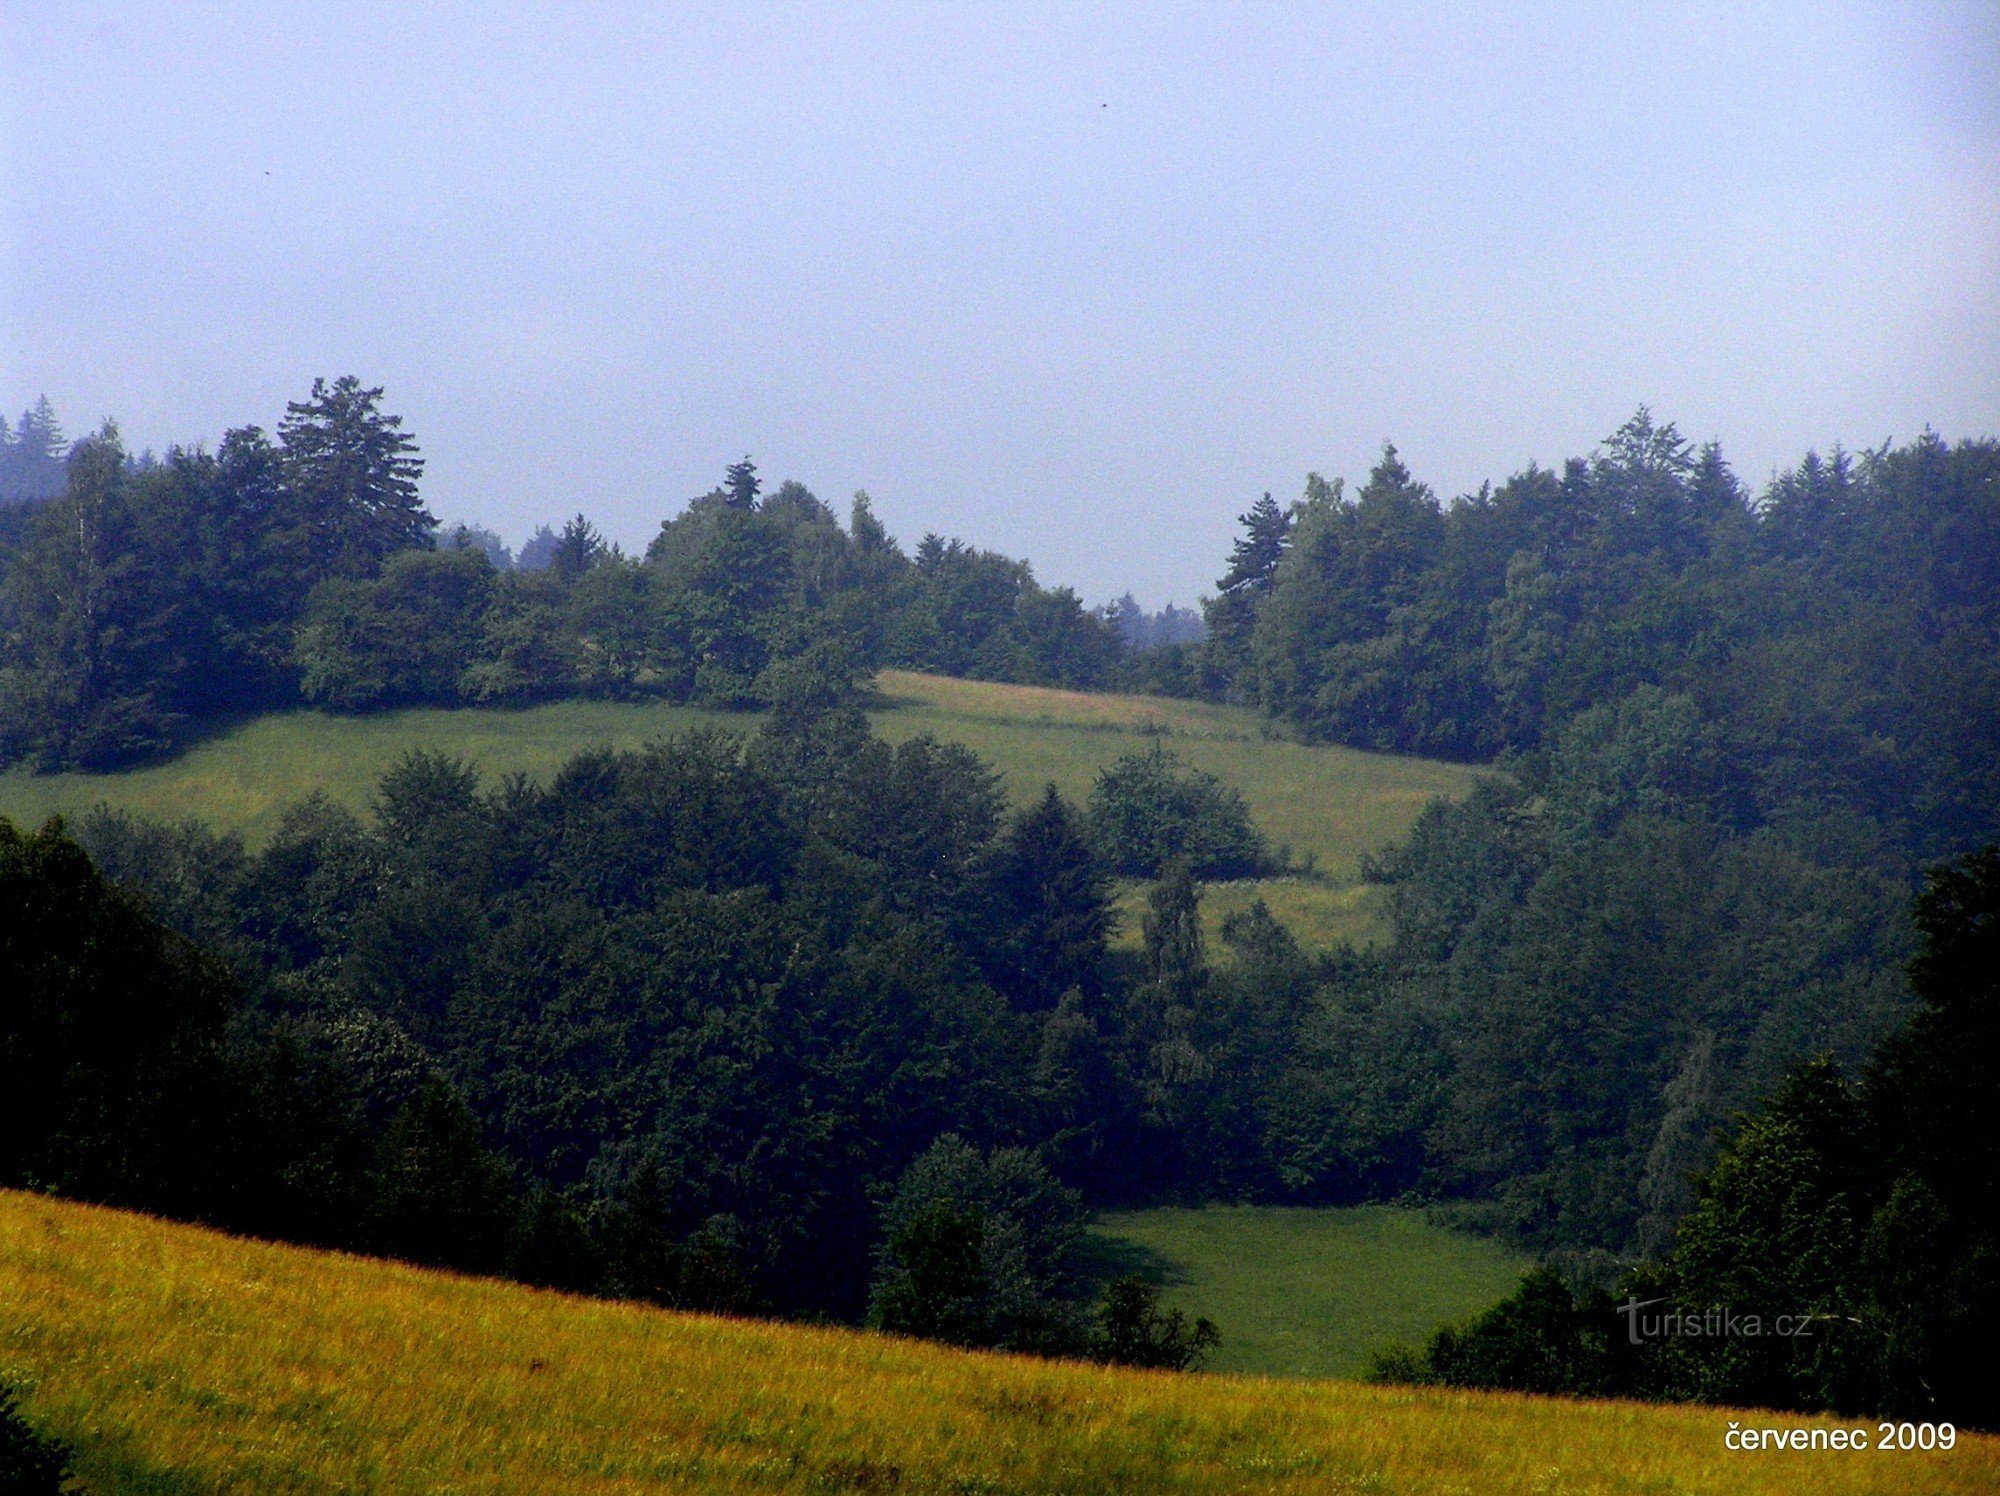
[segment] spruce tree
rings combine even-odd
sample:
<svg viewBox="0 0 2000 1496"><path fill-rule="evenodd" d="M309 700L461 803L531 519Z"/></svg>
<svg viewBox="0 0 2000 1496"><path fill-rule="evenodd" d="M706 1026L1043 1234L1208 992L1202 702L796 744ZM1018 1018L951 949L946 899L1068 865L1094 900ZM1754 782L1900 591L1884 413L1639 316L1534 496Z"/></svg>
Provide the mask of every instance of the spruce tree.
<svg viewBox="0 0 2000 1496"><path fill-rule="evenodd" d="M296 512L292 537L304 573L315 581L330 576L373 576L388 556L401 549L430 546L437 521L421 505L417 485L423 466L414 439L401 430L402 418L381 412L382 388L365 388L350 374L331 383L316 378L307 401L290 403L279 429L285 480Z"/></svg>
<svg viewBox="0 0 2000 1496"><path fill-rule="evenodd" d="M761 486L755 467L747 453L742 462L727 466L724 487L730 507L743 510L755 509Z"/></svg>

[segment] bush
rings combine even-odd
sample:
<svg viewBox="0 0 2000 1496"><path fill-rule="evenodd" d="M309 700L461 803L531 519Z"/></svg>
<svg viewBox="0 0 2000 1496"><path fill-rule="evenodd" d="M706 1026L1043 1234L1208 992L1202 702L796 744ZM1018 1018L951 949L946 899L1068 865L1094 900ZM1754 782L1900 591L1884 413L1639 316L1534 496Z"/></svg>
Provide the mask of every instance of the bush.
<svg viewBox="0 0 2000 1496"><path fill-rule="evenodd" d="M1209 1351L1221 1343L1218 1329L1204 1316L1189 1322L1181 1309L1161 1310L1158 1289L1135 1273L1114 1281L1106 1289L1098 1311L1097 1333L1093 1345L1094 1359L1113 1364L1178 1371L1199 1369Z"/></svg>
<svg viewBox="0 0 2000 1496"><path fill-rule="evenodd" d="M1274 867L1266 842L1253 825L1241 794L1212 774L1185 765L1175 754L1158 744L1147 753L1126 755L1101 774L1089 798L1088 820L1099 854L1113 870L1125 876L1156 877L1171 860L1184 860L1194 876L1207 879L1251 878Z"/></svg>
<svg viewBox="0 0 2000 1496"><path fill-rule="evenodd" d="M1050 1176L1036 1155L1020 1148L997 1148L986 1154L948 1133L909 1165L883 1215L886 1237L870 1308L870 1323L881 1329L954 1343L1061 1354L1079 1351L1086 1337L1074 1260L1081 1232L1081 1199Z"/></svg>

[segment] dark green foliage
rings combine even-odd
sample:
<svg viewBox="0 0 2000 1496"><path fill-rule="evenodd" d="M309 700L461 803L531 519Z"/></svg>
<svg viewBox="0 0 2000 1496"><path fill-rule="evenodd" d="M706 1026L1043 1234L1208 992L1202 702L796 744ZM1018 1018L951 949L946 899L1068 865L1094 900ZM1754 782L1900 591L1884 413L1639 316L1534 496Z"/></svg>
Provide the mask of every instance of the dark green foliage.
<svg viewBox="0 0 2000 1496"><path fill-rule="evenodd" d="M293 653L293 626L314 587L368 579L398 550L427 546L434 522L416 503L413 445L377 407L380 394L345 380L315 384L312 400L292 406L276 447L255 427L229 432L216 455L174 448L163 462L134 465L110 426L71 449L65 493L37 508L0 587L0 757L26 759L42 767L110 765L171 746L187 721L296 700L299 664ZM360 640L394 652L413 641L410 629L376 639L364 629Z"/></svg>
<svg viewBox="0 0 2000 1496"><path fill-rule="evenodd" d="M1614 1297L1597 1290L1575 1293L1551 1271L1531 1275L1512 1298L1466 1326L1443 1328L1423 1352L1385 1355L1376 1369L1383 1379L1594 1394L1626 1394L1951 1421L1989 1427L2000 1422L1989 1357L2000 1309L1993 1285L2000 1244L1990 1159L2000 1115L2000 1085L1991 1068L2000 985L2000 851L1989 849L1932 872L1916 910L1923 944L1909 971L1923 1006L1879 1048L1858 1088L1823 1058L1797 1066L1719 1149L1661 1259L1625 1274ZM1657 1329L1674 1313L1710 1322L1706 1334ZM1724 1313L1739 1329L1715 1333Z"/></svg>
<svg viewBox="0 0 2000 1496"><path fill-rule="evenodd" d="M406 550L389 558L375 578L330 580L314 590L299 621L295 648L302 696L308 701L345 711L362 711L420 702L454 701L465 695L461 683L477 657L495 582L491 565L480 551Z"/></svg>
<svg viewBox="0 0 2000 1496"><path fill-rule="evenodd" d="M1259 609L1271 588L1290 542L1294 513L1280 509L1268 492L1245 514L1237 517L1245 533L1235 541L1228 571L1217 583L1217 596L1203 605L1210 640L1208 652L1220 673L1234 681L1248 684L1251 640ZM1318 480L1309 480L1309 490Z"/></svg>
<svg viewBox="0 0 2000 1496"><path fill-rule="evenodd" d="M1393 1346L1372 1357L1368 1380L1392 1383L1423 1383L1597 1397L1633 1394L1636 1356L1618 1344L1625 1324L1602 1291L1587 1291L1579 1296L1559 1273L1545 1267L1528 1273L1510 1298L1460 1325L1442 1326L1420 1352Z"/></svg>
<svg viewBox="0 0 2000 1496"><path fill-rule="evenodd" d="M986 1154L948 1134L911 1162L883 1214L885 1245L878 1264L868 1321L881 1329L962 1344L1054 1352L1073 1351L1084 1342L1074 1259L1082 1232L1081 1198L1055 1181L1029 1151L999 1147Z"/></svg>
<svg viewBox="0 0 2000 1496"><path fill-rule="evenodd" d="M664 525L642 561L624 557L582 515L526 544L517 570L491 534L462 527L434 551L435 521L418 502L416 444L380 406L381 393L345 376L289 407L275 445L255 426L227 433L217 454L173 448L162 462L132 463L111 426L71 448L64 492L32 507L0 508L0 763L102 768L168 750L224 714L306 702L353 713L413 704L522 703L568 696L665 699L728 707L763 707L778 699L791 663L831 649L854 675L888 663L1048 685L1099 687L1118 680L1126 649L1115 625L1066 591L1039 588L1025 564L941 541L910 562L857 497L850 534L804 486L789 481L766 498L748 460L730 467L728 483Z"/></svg>
<svg viewBox="0 0 2000 1496"><path fill-rule="evenodd" d="M397 551L428 548L438 521L420 506L417 483L423 467L414 440L401 430L401 418L380 411L381 388L367 389L351 374L331 383L316 378L307 401L289 403L279 429L284 485L295 507L286 538L314 576L370 576Z"/></svg>
<svg viewBox="0 0 2000 1496"><path fill-rule="evenodd" d="M1090 1348L1095 1359L1112 1364L1181 1371L1198 1369L1208 1352L1220 1344L1220 1333L1206 1317L1198 1317L1190 1324L1180 1309L1161 1310L1158 1289L1138 1275L1127 1275L1108 1284L1098 1309L1096 1331Z"/></svg>
<svg viewBox="0 0 2000 1496"><path fill-rule="evenodd" d="M993 1332L986 1305L992 1285L985 1267L986 1225L984 1213L975 1206L956 1207L943 1200L924 1207L896 1226L889 1239L883 1277L871 1301L869 1321L877 1329L965 1346L991 1345Z"/></svg>
<svg viewBox="0 0 2000 1496"><path fill-rule="evenodd" d="M227 1141L231 1084L223 1028L234 998L229 978L212 960L150 919L137 899L107 883L57 821L29 836L0 821L0 1105L0 1180L14 1187L48 1186L81 1196L147 1207L220 1208L215 1173Z"/></svg>
<svg viewBox="0 0 2000 1496"><path fill-rule="evenodd" d="M506 1262L509 1233L518 1205L507 1166L483 1147L478 1122L455 1090L434 1077L397 1111L381 1141L365 1239L378 1252L416 1262L494 1272ZM540 1195L531 1199L526 1227L528 1261L542 1268L550 1229Z"/></svg>
<svg viewBox="0 0 2000 1496"><path fill-rule="evenodd" d="M729 466L726 473L724 490L732 507L743 510L754 509L762 485L756 474L756 468L747 455L742 461Z"/></svg>
<svg viewBox="0 0 2000 1496"><path fill-rule="evenodd" d="M996 985L1020 1007L1039 1010L1053 1007L1068 990L1095 995L1103 983L1107 939L1113 923L1107 881L1090 845L1085 824L1050 784L1037 805L1015 817L996 846L985 878L997 928L988 965Z"/></svg>
<svg viewBox="0 0 2000 1496"><path fill-rule="evenodd" d="M0 672L0 754L48 768L73 763L104 767L167 744L178 717L162 689L175 674L154 577L131 542L133 522L130 486L115 429L77 443L69 459L70 482L65 496L35 510L23 549L14 559L6 577L6 664Z"/></svg>
<svg viewBox="0 0 2000 1496"><path fill-rule="evenodd" d="M1739 790L1738 811L1807 798L1930 832L1930 852L1980 836L1998 787L1988 724L2000 702L1993 556L2000 551L2000 446L1989 440L1947 445L1929 433L1903 447L1825 461L1813 455L1753 504L1713 446L1698 450L1642 410L1592 455L1551 472L1536 467L1442 509L1390 450L1355 497L1313 476L1282 533L1274 504L1256 508L1211 612L1205 669L1221 677L1209 689L1259 702L1309 735L1363 746L1473 758L1545 748L1575 716L1650 686L1690 700L1703 724L1704 750Z"/></svg>
<svg viewBox="0 0 2000 1496"><path fill-rule="evenodd" d="M1089 826L1100 855L1111 869L1129 876L1156 877L1171 860L1185 860L1194 876L1210 879L1252 877L1270 870L1273 859L1239 792L1213 775L1184 764L1172 751L1159 744L1144 754L1128 754L1100 774L1089 802Z"/></svg>
<svg viewBox="0 0 2000 1496"><path fill-rule="evenodd" d="M69 1461L69 1450L61 1443L38 1433L21 1417L14 1392L0 1387L0 1491L12 1496L57 1496L63 1489Z"/></svg>

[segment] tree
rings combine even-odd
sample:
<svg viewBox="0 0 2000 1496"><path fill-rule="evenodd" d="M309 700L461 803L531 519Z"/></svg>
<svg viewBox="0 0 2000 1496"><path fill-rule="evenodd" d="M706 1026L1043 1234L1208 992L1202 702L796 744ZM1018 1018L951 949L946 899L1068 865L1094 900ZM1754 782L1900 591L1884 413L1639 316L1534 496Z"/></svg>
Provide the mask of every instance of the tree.
<svg viewBox="0 0 2000 1496"><path fill-rule="evenodd" d="M996 984L1019 1006L1033 1010L1052 1008L1071 988L1093 995L1100 989L1107 941L1113 921L1107 882L1089 843L1084 822L1050 783L1038 803L1014 818L996 847L986 879L997 921L993 974Z"/></svg>
<svg viewBox="0 0 2000 1496"><path fill-rule="evenodd" d="M0 1002L0 1183L10 1187L55 1187L77 1196L132 1206L200 1212L217 1210L231 1183L222 1164L231 1083L224 1053L224 1028L236 994L221 967L155 921L138 899L107 883L57 819L29 836L0 819L0 968L7 976Z"/></svg>
<svg viewBox="0 0 2000 1496"><path fill-rule="evenodd" d="M70 456L68 485L62 499L39 507L31 519L27 544L8 572L0 608L9 618L0 656L0 758L27 757L48 770L73 764L104 768L165 746L176 722L169 698L180 673L165 635L159 571L136 546L125 454L115 426L108 422L101 432L76 444Z"/></svg>
<svg viewBox="0 0 2000 1496"><path fill-rule="evenodd" d="M1905 1027L1882 1045L1866 1077L1864 1095L1890 1184L1872 1227L1871 1296L1894 1347L1910 1363L1893 1388L1908 1409L1930 1408L1987 1427L2000 1426L2000 1394L1992 1385L1990 1348L2000 1329L2000 1084L1991 1060L2000 1050L2000 847L1990 846L1930 871L1913 911L1922 944L1908 971L1921 1005Z"/></svg>
<svg viewBox="0 0 2000 1496"><path fill-rule="evenodd" d="M466 678L479 650L497 579L481 550L435 551L410 549L392 555L373 579L335 578L321 583L310 596L296 632L296 652L304 698L342 711L365 711L403 703L456 701L469 684Z"/></svg>
<svg viewBox="0 0 2000 1496"><path fill-rule="evenodd" d="M602 537L580 512L565 525L557 540L550 558L549 570L565 581L576 580L611 553Z"/></svg>
<svg viewBox="0 0 2000 1496"><path fill-rule="evenodd" d="M724 488L729 506L741 510L755 509L761 486L754 464L747 454L741 462L729 465L726 471Z"/></svg>
<svg viewBox="0 0 2000 1496"><path fill-rule="evenodd" d="M440 1078L432 1078L397 1112L381 1144L367 1233L374 1249L409 1261L479 1271L494 1271L504 1262L510 1231L520 1205L507 1164L483 1146L477 1120L456 1090Z"/></svg>
<svg viewBox="0 0 2000 1496"><path fill-rule="evenodd" d="M23 414L13 434L8 433L4 419L0 419L0 505L33 503L53 498L61 493L65 480L64 461L67 444L52 406L45 395Z"/></svg>
<svg viewBox="0 0 2000 1496"><path fill-rule="evenodd" d="M880 1255L869 1321L883 1329L961 1344L1050 1351L1076 1350L1083 1337L1074 1305L1080 1286L1074 1259L1082 1234L1081 1198L1055 1181L1032 1153L1018 1148L997 1148L986 1154L948 1133L908 1165L882 1217L886 1244Z"/></svg>
<svg viewBox="0 0 2000 1496"><path fill-rule="evenodd" d="M1237 520L1245 531L1234 543L1229 567L1218 583L1217 596L1203 603L1211 655L1226 678L1237 684L1239 695L1251 682L1250 642L1260 609L1269 592L1290 542L1296 512L1279 508L1268 492ZM1316 474L1308 480L1309 493L1319 481Z"/></svg>
<svg viewBox="0 0 2000 1496"><path fill-rule="evenodd" d="M417 484L423 468L415 440L402 431L402 418L381 412L382 387L366 388L352 374L328 383L316 378L307 401L289 403L279 430L285 480L295 507L294 550L309 576L372 576L392 553L414 547L430 547L438 521L421 506Z"/></svg>
<svg viewBox="0 0 2000 1496"><path fill-rule="evenodd" d="M1101 773L1091 792L1088 816L1092 838L1109 869L1127 876L1158 876L1169 861L1182 860L1194 876L1215 879L1255 877L1273 861L1263 838L1252 823L1241 794L1214 775L1184 764L1177 754L1157 744L1144 754L1127 754Z"/></svg>
<svg viewBox="0 0 2000 1496"><path fill-rule="evenodd" d="M521 572L534 572L545 571L551 567L559 541L556 533L546 523L538 526L522 547L516 565Z"/></svg>
<svg viewBox="0 0 2000 1496"><path fill-rule="evenodd" d="M39 1434L20 1414L16 1395L11 1389L0 1387L0 1490L15 1496L58 1496L65 1490L70 1452L65 1444Z"/></svg>

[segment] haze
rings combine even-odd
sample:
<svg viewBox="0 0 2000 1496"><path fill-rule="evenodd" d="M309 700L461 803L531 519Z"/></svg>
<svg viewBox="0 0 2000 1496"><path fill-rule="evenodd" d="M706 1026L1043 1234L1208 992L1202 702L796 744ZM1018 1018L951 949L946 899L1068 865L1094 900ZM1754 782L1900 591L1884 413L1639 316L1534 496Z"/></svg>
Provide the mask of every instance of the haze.
<svg viewBox="0 0 2000 1496"><path fill-rule="evenodd" d="M1212 588L1239 511L1265 489L1293 498L1307 469L1361 479L1387 437L1442 496L1588 449L1640 404L1724 449L1753 486L1812 447L2000 430L2000 14L1993 6L1333 7L569 7L15 7L0 30L0 406L11 417L45 391L74 434L114 414L135 450L275 421L318 373L381 383L424 447L431 508L521 537L581 509L630 549L747 451L771 481L797 476L838 509L858 486L907 545L932 528L1033 560L1038 576L1100 601L1130 588L1153 606Z"/></svg>

